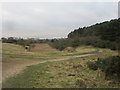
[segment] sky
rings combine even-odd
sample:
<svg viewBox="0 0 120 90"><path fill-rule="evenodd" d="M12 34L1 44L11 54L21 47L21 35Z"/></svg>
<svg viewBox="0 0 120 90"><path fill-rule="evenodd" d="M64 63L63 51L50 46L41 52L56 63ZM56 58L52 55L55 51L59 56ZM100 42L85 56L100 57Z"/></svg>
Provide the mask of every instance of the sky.
<svg viewBox="0 0 120 90"><path fill-rule="evenodd" d="M118 3L118 16L120 19L120 0Z"/></svg>
<svg viewBox="0 0 120 90"><path fill-rule="evenodd" d="M23 2L7 2L2 4L2 36L5 37L13 37L32 38L39 38L43 39L43 38L47 39L56 38L66 38L68 34L69 33L75 29L79 28L80 27L89 26L98 23L111 20L112 19L117 19L118 17L118 3L116 2L25 2L27 3Z"/></svg>

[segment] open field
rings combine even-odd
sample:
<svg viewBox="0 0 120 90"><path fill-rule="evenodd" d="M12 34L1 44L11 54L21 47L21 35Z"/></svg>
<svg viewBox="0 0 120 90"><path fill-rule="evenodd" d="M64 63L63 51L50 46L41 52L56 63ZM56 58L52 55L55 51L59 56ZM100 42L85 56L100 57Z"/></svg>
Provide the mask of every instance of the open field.
<svg viewBox="0 0 120 90"><path fill-rule="evenodd" d="M18 74L21 71L26 68L26 66L37 64L41 62L47 61L52 59L54 62L54 59L57 60L55 59L59 60L67 58L69 58L64 55L68 55L72 53L65 52L61 52L57 50L52 48L47 44L36 44L36 47L31 49L31 51L29 52L27 51L21 46L13 44L3 43L3 49L2 47L3 52L2 53L3 59L2 63L3 61L3 81L7 78L13 76L14 74ZM78 53L79 54L77 55L82 54L84 53L78 51L74 53ZM87 54L88 53L91 51L88 49L93 49L91 48L87 48L88 50ZM93 52L97 52L97 49L94 49Z"/></svg>
<svg viewBox="0 0 120 90"><path fill-rule="evenodd" d="M3 32L1 32L0 45L0 55L1 53L0 62L0 74L2 74L0 78L0 85L4 89L8 89L10 88L14 90L21 88L29 88L42 88L40 89L49 88L67 88L77 88L81 89L92 88L98 89L101 88L105 88L105 90L109 88L120 88L120 15L115 14L120 12L120 2L113 2L115 3L107 2L92 2L78 2L80 1L75 2L71 1L71 2L65 1L53 2L32 2L28 0L24 2L12 2L2 3L1 9L2 13L1 20L1 25Z"/></svg>
<svg viewBox="0 0 120 90"><path fill-rule="evenodd" d="M50 47L48 44L36 44L36 47L31 49L31 51L30 52L26 51L25 50L24 48L18 45L3 43L3 78L4 84L3 82L3 87L20 88L37 88L42 87L42 88L46 87L55 88L53 87L60 88L67 88L96 87L118 87L119 85L109 80L104 80L104 77L102 76L98 77L97 75L98 71L93 71L88 69L86 65L86 62L90 61L94 61L98 58L104 58L109 56L113 56L117 55L117 52L109 50L110 49L101 49L88 46L81 46L77 48L75 52L59 51Z"/></svg>

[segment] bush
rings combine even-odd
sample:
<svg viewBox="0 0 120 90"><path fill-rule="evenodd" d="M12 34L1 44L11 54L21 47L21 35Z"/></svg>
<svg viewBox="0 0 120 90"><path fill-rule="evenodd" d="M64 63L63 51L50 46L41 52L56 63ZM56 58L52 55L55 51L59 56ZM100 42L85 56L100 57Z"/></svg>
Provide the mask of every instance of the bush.
<svg viewBox="0 0 120 90"><path fill-rule="evenodd" d="M67 39L58 39L60 40L56 40L53 42L49 43L50 46L57 49L61 51L67 47L69 43Z"/></svg>
<svg viewBox="0 0 120 90"><path fill-rule="evenodd" d="M88 67L89 68L93 70L97 70L98 68L98 67L95 63L91 62L88 62L86 63Z"/></svg>
<svg viewBox="0 0 120 90"><path fill-rule="evenodd" d="M87 64L88 68L92 69L93 70L97 70L98 68L102 70L100 71L103 71L105 74L107 76L118 75L116 76L120 78L120 56L113 56L103 59L99 59L95 62L88 62Z"/></svg>

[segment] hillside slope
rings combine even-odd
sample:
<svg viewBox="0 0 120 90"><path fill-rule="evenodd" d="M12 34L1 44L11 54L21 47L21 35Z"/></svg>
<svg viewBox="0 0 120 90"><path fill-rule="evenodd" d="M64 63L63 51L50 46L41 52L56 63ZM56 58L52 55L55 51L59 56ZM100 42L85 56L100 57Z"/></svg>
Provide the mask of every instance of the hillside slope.
<svg viewBox="0 0 120 90"><path fill-rule="evenodd" d="M98 23L94 25L86 27L76 29L72 32L68 34L68 38L76 38L85 37L90 36L88 37L92 36L90 37L95 36L99 37L98 36L102 39L105 40L116 41L119 37L120 39L120 18L118 19L113 20L100 23Z"/></svg>

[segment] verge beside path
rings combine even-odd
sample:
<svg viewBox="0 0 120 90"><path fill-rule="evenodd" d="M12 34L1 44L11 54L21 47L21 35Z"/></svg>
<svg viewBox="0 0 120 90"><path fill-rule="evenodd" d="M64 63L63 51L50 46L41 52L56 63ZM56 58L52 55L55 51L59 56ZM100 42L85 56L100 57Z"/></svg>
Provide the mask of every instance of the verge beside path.
<svg viewBox="0 0 120 90"><path fill-rule="evenodd" d="M65 56L64 58L64 56L58 59L54 59L42 61L37 61L25 60L24 62L20 60L19 61L15 60L17 61L13 60L10 61L12 62L6 63L8 62L3 62L2 65L2 72L3 70L2 75L2 82L3 82L9 78L14 76L20 73L28 67L26 66L36 65L36 64L49 62L60 61L67 60L80 57L84 57L98 54L99 53L101 53L99 52L97 53L87 54L82 55L70 56Z"/></svg>

